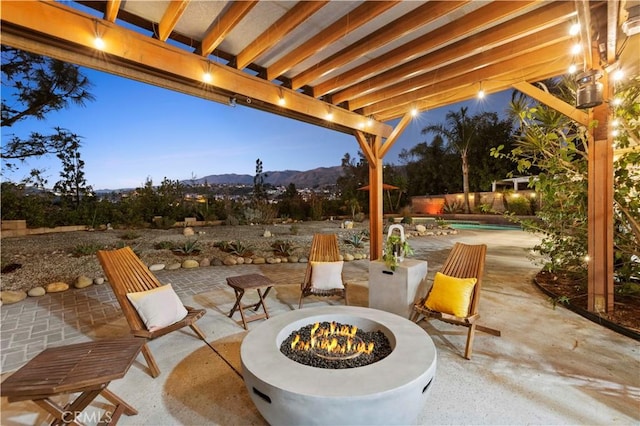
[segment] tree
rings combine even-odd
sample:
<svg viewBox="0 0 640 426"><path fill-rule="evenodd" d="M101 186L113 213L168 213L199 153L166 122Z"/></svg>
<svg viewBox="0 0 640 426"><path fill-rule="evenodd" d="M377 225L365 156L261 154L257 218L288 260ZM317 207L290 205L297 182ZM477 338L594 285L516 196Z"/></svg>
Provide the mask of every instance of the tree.
<svg viewBox="0 0 640 426"><path fill-rule="evenodd" d="M446 124L433 124L425 127L422 131L423 134L430 133L438 134L444 137L448 144L448 148L459 154L462 162L461 166L462 170L464 200L465 212L470 214L469 194L470 190L469 185L469 152L473 143L477 138L477 128L480 121L485 119L485 114L481 114L477 115L472 118L467 115L468 108L462 107L459 112L453 111L449 111L446 115Z"/></svg>
<svg viewBox="0 0 640 426"><path fill-rule="evenodd" d="M408 196L451 193L457 192L462 189L456 179L459 174L453 170L460 169L460 159L454 154L448 153L444 141L440 135L436 135L430 143L426 142L419 143L409 150L403 149L398 157L405 163L405 169L407 180Z"/></svg>
<svg viewBox="0 0 640 426"><path fill-rule="evenodd" d="M501 154L502 146L492 152L497 157L505 156L516 162L518 172L526 172L535 167L539 172L536 180L529 182L542 197L542 207L538 214L540 221L523 223L526 229L543 235L541 243L534 248L546 257L545 269L564 274L581 280L585 278L588 270L585 258L588 247L587 213L588 205L588 128L579 125L553 109L523 96L516 96L511 104L512 116L520 122L518 139L513 149L506 154ZM620 104L613 109L616 119L620 122L618 134L615 139L615 147L618 151L614 166L614 272L617 292L639 291L631 282L640 274L640 263L633 259L640 257L640 202L637 195L640 191L640 155L636 148L640 142L638 116L640 109L640 80L636 79L617 89L616 98L620 99ZM574 102L575 82L567 78L540 86L568 102Z"/></svg>
<svg viewBox="0 0 640 426"><path fill-rule="evenodd" d="M2 91L1 124L3 128L9 128L16 123L29 118L44 119L48 113L66 108L73 104L84 106L86 102L95 99L89 91L91 84L86 76L82 74L77 66L3 45L1 49L2 57ZM18 169L17 162L28 158L60 153L66 151L70 154L74 151L75 136L67 130L55 126L53 134L45 135L33 131L26 139L13 134L2 147L1 154L6 169Z"/></svg>
<svg viewBox="0 0 640 426"><path fill-rule="evenodd" d="M62 161L63 169L59 174L63 178L54 185L54 190L60 192L63 197L70 197L76 209L79 208L83 197L93 195L92 191L92 187L87 185L84 175L84 162L81 158L79 150L80 144L80 139L77 135L73 135L73 140L66 150L60 152L56 155Z"/></svg>
<svg viewBox="0 0 640 426"><path fill-rule="evenodd" d="M367 205L367 194L363 191L358 191L358 188L364 186L368 181L368 163L361 151L358 152L359 158L352 158L348 152L343 157L341 163L343 174L338 178L336 183L339 191L342 202L345 207L354 205L354 202L361 206ZM350 206L346 210L352 210Z"/></svg>

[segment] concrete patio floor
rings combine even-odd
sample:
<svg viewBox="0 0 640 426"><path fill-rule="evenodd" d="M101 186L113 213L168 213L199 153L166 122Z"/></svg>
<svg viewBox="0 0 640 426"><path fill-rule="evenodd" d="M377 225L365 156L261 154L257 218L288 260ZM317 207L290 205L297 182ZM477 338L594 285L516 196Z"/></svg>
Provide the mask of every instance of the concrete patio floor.
<svg viewBox="0 0 640 426"><path fill-rule="evenodd" d="M438 270L454 242L487 243L488 253L480 309L484 325L502 330L501 338L477 332L471 361L462 358L467 330L435 321L419 323L436 345L439 359L431 394L418 420L417 424L519 424L560 424L619 425L640 424L640 343L602 327L562 307L555 308L545 295L531 281L540 267L532 262L527 249L535 243L535 236L514 230L475 231L465 230L454 236L412 238L411 243L417 253L412 257L429 261L429 279ZM234 301L233 291L224 283L227 276L260 272L278 283L266 300L271 316L297 308L299 289L305 264L282 264L277 265L247 265L158 272L159 280L172 284L186 305L207 308L207 313L198 323L211 344L212 349L189 331L175 332L149 343L162 372L155 380L148 373L141 354L124 378L112 382L108 388L139 410L136 416L122 416L120 424L142 425L205 424L234 425L267 424L254 407L240 376L239 346L246 331L227 315ZM128 335L128 327L109 288L107 284L27 300L1 308L2 380L45 348L102 338ZM51 422L45 412L30 401L10 403L2 397L0 424L5 425L39 425ZM350 283L352 305L368 306L368 260L345 263L345 278ZM91 413L111 410L109 404L100 397L84 411L91 420ZM338 300L308 298L304 307L343 304ZM249 331L263 322L249 323ZM69 398L62 396L57 400L63 402Z"/></svg>

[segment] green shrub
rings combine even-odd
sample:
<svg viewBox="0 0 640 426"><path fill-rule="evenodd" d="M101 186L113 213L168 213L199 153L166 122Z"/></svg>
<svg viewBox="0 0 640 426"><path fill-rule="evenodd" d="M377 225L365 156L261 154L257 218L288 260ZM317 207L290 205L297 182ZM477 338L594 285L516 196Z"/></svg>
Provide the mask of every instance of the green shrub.
<svg viewBox="0 0 640 426"><path fill-rule="evenodd" d="M175 245L172 249L172 251L177 253L184 254L195 254L200 252L200 248L198 245L198 240L188 240L181 245Z"/></svg>
<svg viewBox="0 0 640 426"><path fill-rule="evenodd" d="M517 215L531 215L531 206L529 200L524 197L509 197L508 204L507 209L508 207L508 212Z"/></svg>
<svg viewBox="0 0 640 426"><path fill-rule="evenodd" d="M297 248L291 241L285 240L276 240L270 245L273 249L275 255L287 256L291 256Z"/></svg>
<svg viewBox="0 0 640 426"><path fill-rule="evenodd" d="M174 245L175 244L171 241L159 241L161 242L154 243L153 247L157 250L169 250L173 249Z"/></svg>
<svg viewBox="0 0 640 426"><path fill-rule="evenodd" d="M95 253L103 247L98 244L92 243L82 243L75 246L71 249L71 252L74 256L79 257L96 254Z"/></svg>
<svg viewBox="0 0 640 426"><path fill-rule="evenodd" d="M128 231L119 236L121 239L126 241L133 240L140 238L141 236L137 233L133 231Z"/></svg>

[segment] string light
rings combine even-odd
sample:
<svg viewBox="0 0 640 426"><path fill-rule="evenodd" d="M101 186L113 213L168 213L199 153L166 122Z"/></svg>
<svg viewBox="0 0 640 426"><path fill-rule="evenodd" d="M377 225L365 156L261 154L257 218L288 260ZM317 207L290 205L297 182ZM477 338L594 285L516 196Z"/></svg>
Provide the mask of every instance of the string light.
<svg viewBox="0 0 640 426"><path fill-rule="evenodd" d="M482 87L482 82L480 82L480 86L479 90L477 94L478 99L480 99L484 98L485 94L485 93Z"/></svg>
<svg viewBox="0 0 640 426"><path fill-rule="evenodd" d="M569 34L572 36L577 36L580 31L580 25L579 23L575 23L573 24L572 24L569 30Z"/></svg>
<svg viewBox="0 0 640 426"><path fill-rule="evenodd" d="M569 75L570 74L574 74L577 70L577 66L575 64L571 64L568 70Z"/></svg>
<svg viewBox="0 0 640 426"><path fill-rule="evenodd" d="M582 46L580 44L576 44L571 47L571 52L573 55L577 55L581 53L582 51Z"/></svg>
<svg viewBox="0 0 640 426"><path fill-rule="evenodd" d="M410 112L412 117L416 117L418 113L418 112L417 108L412 108Z"/></svg>
<svg viewBox="0 0 640 426"><path fill-rule="evenodd" d="M624 77L624 72L619 68L615 70L612 75L614 81L619 81L623 79Z"/></svg>
<svg viewBox="0 0 640 426"><path fill-rule="evenodd" d="M95 31L94 46L99 50L104 50L104 49L106 45L103 39L102 38L100 33L98 29L98 21L94 19Z"/></svg>
<svg viewBox="0 0 640 426"><path fill-rule="evenodd" d="M205 73L203 75L203 81L206 83L211 83L212 79L212 75L210 71L210 62L207 62L207 69Z"/></svg>

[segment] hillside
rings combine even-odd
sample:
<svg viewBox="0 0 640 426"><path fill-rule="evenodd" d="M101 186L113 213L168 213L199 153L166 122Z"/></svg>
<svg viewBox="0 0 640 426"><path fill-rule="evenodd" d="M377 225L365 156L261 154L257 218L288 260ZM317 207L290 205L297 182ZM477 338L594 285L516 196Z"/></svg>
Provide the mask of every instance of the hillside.
<svg viewBox="0 0 640 426"><path fill-rule="evenodd" d="M335 166L333 167L322 167L306 171L287 170L283 171L269 171L265 172L265 183L271 184L275 186L286 186L292 183L298 188L309 188L318 186L333 185L336 183L337 179L342 173L342 166ZM253 185L253 175L243 174L214 174L193 180L184 180L185 183L194 183L201 184L206 181L209 184L238 184Z"/></svg>

